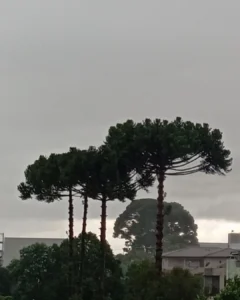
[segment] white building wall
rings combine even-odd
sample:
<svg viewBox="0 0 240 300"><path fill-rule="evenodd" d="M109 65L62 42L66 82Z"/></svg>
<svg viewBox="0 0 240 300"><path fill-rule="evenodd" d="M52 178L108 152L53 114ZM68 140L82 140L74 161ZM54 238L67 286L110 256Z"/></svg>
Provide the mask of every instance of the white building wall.
<svg viewBox="0 0 240 300"><path fill-rule="evenodd" d="M226 269L226 279L232 279L236 276L240 276L240 266L239 262L236 261L236 259L229 259L227 260Z"/></svg>

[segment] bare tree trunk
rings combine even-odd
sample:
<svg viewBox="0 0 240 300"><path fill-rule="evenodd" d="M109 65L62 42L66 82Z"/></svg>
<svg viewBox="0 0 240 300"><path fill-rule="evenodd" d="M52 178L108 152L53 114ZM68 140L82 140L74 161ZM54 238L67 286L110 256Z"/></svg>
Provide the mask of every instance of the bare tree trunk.
<svg viewBox="0 0 240 300"><path fill-rule="evenodd" d="M158 180L158 189L157 208L156 229L156 255L155 259L156 263L156 267L160 275L162 272L162 263L163 243L163 239L164 219L164 202L163 204L164 198L164 185L165 175L163 171L160 171L157 178Z"/></svg>
<svg viewBox="0 0 240 300"><path fill-rule="evenodd" d="M105 298L105 258L106 252L105 254L106 244L106 220L107 216L106 212L107 208L107 202L105 198L102 199L101 214L101 221L100 238L102 250L102 270L101 283L101 287L102 299L104 300Z"/></svg>
<svg viewBox="0 0 240 300"><path fill-rule="evenodd" d="M74 231L74 221L73 202L72 189L70 186L69 191L69 298L71 298L73 294L73 249Z"/></svg>
<svg viewBox="0 0 240 300"><path fill-rule="evenodd" d="M83 219L82 228L81 245L81 253L80 270L80 283L79 281L80 289L80 299L82 299L83 291L83 272L84 268L85 250L86 232L87 223L88 205L88 198L85 194L84 198L84 202Z"/></svg>

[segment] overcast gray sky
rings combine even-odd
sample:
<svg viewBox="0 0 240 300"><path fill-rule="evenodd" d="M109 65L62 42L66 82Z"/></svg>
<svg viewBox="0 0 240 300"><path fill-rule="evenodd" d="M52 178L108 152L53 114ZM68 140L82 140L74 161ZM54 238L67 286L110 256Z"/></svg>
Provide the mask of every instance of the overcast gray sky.
<svg viewBox="0 0 240 300"><path fill-rule="evenodd" d="M0 210L0 230L9 235L64 235L66 224L66 202L49 205L33 202L23 202L18 199L17 185L23 178L24 168L41 154L66 150L69 146L86 147L90 144L99 145L105 136L110 125L128 118L140 120L146 117L172 119L177 116L200 122L209 122L211 126L219 128L223 131L226 144L231 150L234 158L233 171L228 177L194 176L167 180L166 189L169 201L179 201L198 219L200 236L203 240L209 238L208 231L213 227L223 228L216 233L215 239L225 239L230 226L239 231L240 187L239 180L240 159L239 155L240 145L238 134L240 84L240 20L239 16L240 2L236 0L188 1L114 1L20 0L6 1L0 0L0 100L1 168L0 187L1 191ZM109 205L109 219L114 219L125 207L119 203ZM91 205L90 218L97 219L100 211L98 203L93 202ZM98 221L93 220L89 223L92 230L98 231ZM81 218L81 202L76 209L76 217ZM156 197L156 191L152 190L150 196ZM113 221L109 221L109 235Z"/></svg>

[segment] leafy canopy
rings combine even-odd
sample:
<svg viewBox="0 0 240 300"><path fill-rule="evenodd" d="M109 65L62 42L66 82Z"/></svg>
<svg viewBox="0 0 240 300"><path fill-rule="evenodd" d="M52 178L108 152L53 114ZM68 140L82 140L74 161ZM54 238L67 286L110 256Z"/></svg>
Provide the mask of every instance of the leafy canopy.
<svg viewBox="0 0 240 300"><path fill-rule="evenodd" d="M69 191L70 187L72 187L76 185L78 179L78 175L74 171L75 161L75 157L71 152L60 154L52 154L48 157L42 156L31 165L28 166L25 172L25 182L21 183L18 187L20 193L20 197L24 200L31 198L34 196L40 201L52 202L56 200L60 200L63 196L64 197L69 195L64 192Z"/></svg>
<svg viewBox="0 0 240 300"><path fill-rule="evenodd" d="M124 202L126 198L132 200L135 198L136 192L135 186L132 183L130 175L127 171L124 165L122 165L117 156L116 153L106 146L102 146L96 149L95 149L92 157L93 169L92 176L90 180L91 186L94 191L94 199L99 200L104 200L108 201L117 199Z"/></svg>
<svg viewBox="0 0 240 300"><path fill-rule="evenodd" d="M220 292L220 294L214 297L214 300L239 300L240 298L240 278L236 276L235 278L231 279L228 280L226 285L224 289Z"/></svg>
<svg viewBox="0 0 240 300"><path fill-rule="evenodd" d="M14 287L13 292L13 296L17 299L21 300L22 299L27 300L34 299L38 300L56 299L57 295L58 277L56 274L61 272L60 264L57 258L59 257L59 249L56 245L49 247L44 244L34 244L30 246L25 248L20 251L20 259L12 261L8 267L12 278Z"/></svg>
<svg viewBox="0 0 240 300"><path fill-rule="evenodd" d="M136 123L131 120L126 121L125 123L119 124L110 128L106 140L106 144L111 148L116 150L119 156L128 166L136 171L139 175L143 172L150 174L158 174L160 170L165 172L165 175L186 175L198 172L203 172L209 174L218 174L223 175L230 171L232 161L229 150L225 149L222 139L222 133L217 129L210 128L208 124L193 123L189 121L183 121L179 116L175 120L170 122L166 120L155 119L155 120L146 119L142 122Z"/></svg>
<svg viewBox="0 0 240 300"><path fill-rule="evenodd" d="M134 299L151 300L161 299L168 300L196 300L201 293L202 289L202 280L200 277L192 275L189 270L184 270L176 268L169 272L164 272L160 278L154 264L148 261L143 261L140 263L135 263L130 266L127 272L125 281L126 293L125 300L136 300Z"/></svg>
<svg viewBox="0 0 240 300"><path fill-rule="evenodd" d="M60 246L54 245L49 247L43 244L34 244L21 250L20 256L20 260L15 260L10 264L8 268L14 283L14 288L13 293L15 298L19 300L49 300L68 299L68 248L69 240L64 240ZM101 265L101 244L95 234L89 233L85 235L86 243L85 264L83 286L83 300L93 300L98 299L100 287ZM110 247L106 242L106 293L114 300L122 300L123 297L122 274L119 262L115 259ZM81 258L81 235L74 239L74 253L73 257L74 265L74 274L73 285L76 290L79 283L79 266Z"/></svg>
<svg viewBox="0 0 240 300"><path fill-rule="evenodd" d="M123 213L119 215L115 222L114 229L114 238L121 238L126 240L125 244L126 246L125 250L129 253L130 251L138 252L138 250L142 250L146 252L151 252L155 249L156 237L155 231L157 203L156 199L140 199L132 202L128 205ZM171 251L191 245L195 245L198 243L197 234L197 227L191 214L180 204L175 202L170 203L164 202L165 209L164 226L164 236L163 243L164 251Z"/></svg>
<svg viewBox="0 0 240 300"><path fill-rule="evenodd" d="M11 280L9 271L5 268L4 267L0 267L0 295L2 296L6 296L10 295L11 285Z"/></svg>
<svg viewBox="0 0 240 300"><path fill-rule="evenodd" d="M115 153L105 146L97 148L91 146L86 150L80 150L76 148L70 148L69 152L60 154L52 154L48 157L42 156L31 165L28 166L25 172L25 181L18 186L20 193L20 197L24 200L36 196L37 200L49 202L59 200L64 197L69 195L65 193L71 187L75 194L81 196L86 195L91 198L100 200L104 197L108 200L118 199L123 202L126 199L134 199L136 192L135 186L132 183L130 175L123 164L120 163Z"/></svg>

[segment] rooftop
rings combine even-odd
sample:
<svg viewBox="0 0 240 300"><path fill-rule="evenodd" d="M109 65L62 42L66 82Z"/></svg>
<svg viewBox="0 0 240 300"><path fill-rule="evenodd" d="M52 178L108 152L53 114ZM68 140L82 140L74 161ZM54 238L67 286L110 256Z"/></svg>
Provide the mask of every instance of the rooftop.
<svg viewBox="0 0 240 300"><path fill-rule="evenodd" d="M230 248L209 247L204 247L194 246L195 247L190 247L169 252L163 254L163 257L167 257L165 258L172 257L178 258L181 257L227 257L225 258L230 257L232 251L233 253L234 249Z"/></svg>
<svg viewBox="0 0 240 300"><path fill-rule="evenodd" d="M202 247L207 247L216 248L214 247L218 248L222 248L224 249L229 247L229 244L227 243L219 243L203 242L199 242L199 246Z"/></svg>

